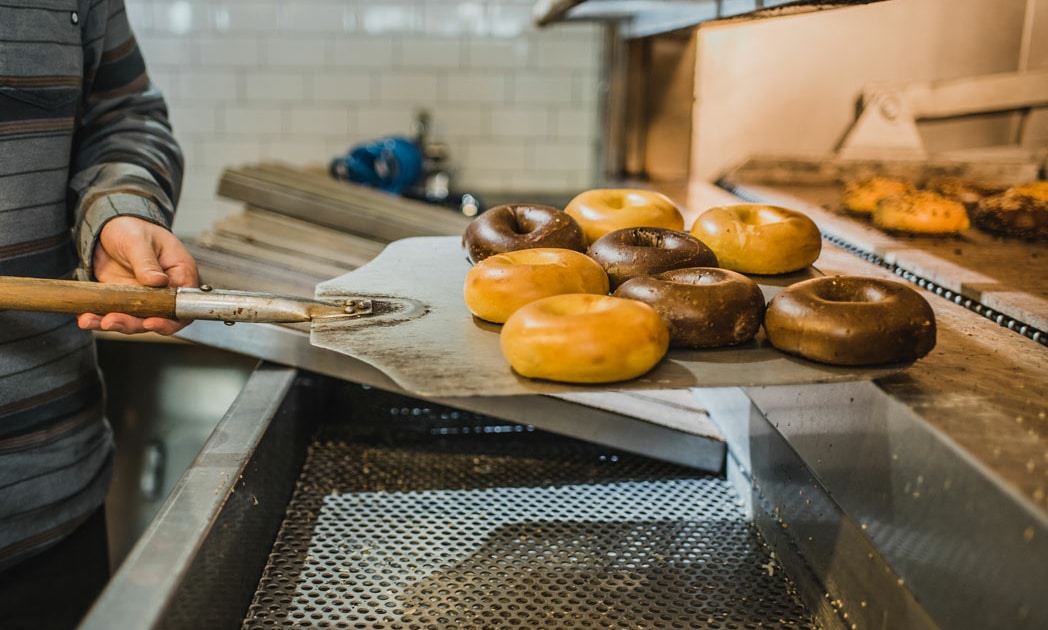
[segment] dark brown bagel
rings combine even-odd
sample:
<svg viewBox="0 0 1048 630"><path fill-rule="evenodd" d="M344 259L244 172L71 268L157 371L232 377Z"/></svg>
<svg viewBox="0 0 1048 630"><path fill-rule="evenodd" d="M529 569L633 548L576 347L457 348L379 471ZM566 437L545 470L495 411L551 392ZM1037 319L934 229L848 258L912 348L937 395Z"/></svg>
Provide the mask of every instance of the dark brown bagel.
<svg viewBox="0 0 1048 630"><path fill-rule="evenodd" d="M667 321L672 347L715 347L736 345L752 339L760 329L765 307L763 293L756 283L742 274L726 269L706 267L691 267L666 271L653 276L635 277L625 282L615 290L614 296L634 299L648 303Z"/></svg>
<svg viewBox="0 0 1048 630"><path fill-rule="evenodd" d="M763 323L771 345L785 352L823 363L854 366L910 362L927 355L936 344L936 325L933 311L927 301L915 290L899 282L859 276L827 276L799 282L784 289L769 302Z"/></svg>
<svg viewBox="0 0 1048 630"><path fill-rule="evenodd" d="M1048 238L1048 198L1040 198L1031 194L1016 194L1007 192L980 199L972 214L972 221L980 229L987 232L1032 240Z"/></svg>
<svg viewBox="0 0 1048 630"><path fill-rule="evenodd" d="M685 232L665 228L651 227L632 227L609 232L592 243L587 253L603 266L609 277L610 287L614 289L631 278L652 275L673 269L689 267L715 267L719 264L713 251L698 239Z"/></svg>
<svg viewBox="0 0 1048 630"><path fill-rule="evenodd" d="M492 255L517 250L541 247L559 248L585 252L586 248L581 228L573 218L558 208L543 205L519 203L499 205L484 212L470 222L465 231L462 242L470 262L475 263Z"/></svg>

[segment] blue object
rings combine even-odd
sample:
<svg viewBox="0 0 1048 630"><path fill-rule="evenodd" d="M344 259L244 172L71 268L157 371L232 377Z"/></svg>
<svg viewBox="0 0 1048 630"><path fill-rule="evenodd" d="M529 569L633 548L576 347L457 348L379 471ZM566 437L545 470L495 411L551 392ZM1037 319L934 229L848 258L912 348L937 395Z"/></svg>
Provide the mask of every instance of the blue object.
<svg viewBox="0 0 1048 630"><path fill-rule="evenodd" d="M354 146L346 155L334 158L330 165L331 174L336 178L399 194L417 184L423 175L424 156L422 150L416 142L400 136L391 136Z"/></svg>

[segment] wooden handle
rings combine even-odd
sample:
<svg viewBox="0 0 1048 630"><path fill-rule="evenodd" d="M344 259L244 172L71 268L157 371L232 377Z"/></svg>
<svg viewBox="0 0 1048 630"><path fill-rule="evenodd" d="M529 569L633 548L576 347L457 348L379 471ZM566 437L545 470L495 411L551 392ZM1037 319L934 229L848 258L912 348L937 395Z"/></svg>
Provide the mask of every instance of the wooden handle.
<svg viewBox="0 0 1048 630"><path fill-rule="evenodd" d="M176 288L153 288L131 285L0 276L0 309L74 314L87 313L105 314L116 312L141 317L152 317L175 318Z"/></svg>

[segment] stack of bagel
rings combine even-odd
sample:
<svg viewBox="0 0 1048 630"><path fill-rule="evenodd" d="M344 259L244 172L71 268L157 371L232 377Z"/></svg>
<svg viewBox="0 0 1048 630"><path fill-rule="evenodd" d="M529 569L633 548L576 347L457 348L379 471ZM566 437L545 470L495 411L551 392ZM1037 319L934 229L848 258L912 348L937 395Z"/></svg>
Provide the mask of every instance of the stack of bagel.
<svg viewBox="0 0 1048 630"><path fill-rule="evenodd" d="M867 218L877 227L892 233L941 236L961 234L972 226L994 235L1031 240L1048 238L1048 181L1035 181L1008 187L976 182L954 177L934 177L917 184L903 178L881 175L852 180L845 184L841 201L845 210L852 215Z"/></svg>

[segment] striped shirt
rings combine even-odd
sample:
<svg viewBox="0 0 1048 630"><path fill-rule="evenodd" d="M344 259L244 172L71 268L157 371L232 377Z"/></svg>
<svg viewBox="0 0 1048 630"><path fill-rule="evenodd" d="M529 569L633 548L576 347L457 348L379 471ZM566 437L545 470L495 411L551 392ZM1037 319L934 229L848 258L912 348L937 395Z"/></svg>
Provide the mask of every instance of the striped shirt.
<svg viewBox="0 0 1048 630"><path fill-rule="evenodd" d="M168 126L166 104L147 76L145 65L127 21L123 0L0 0L0 275L91 279L91 255L102 224L118 215L132 215L169 227L182 178L182 156ZM52 544L73 529L102 504L110 478L113 442L103 407L103 391L92 334L79 329L73 316L0 310L0 570Z"/></svg>

